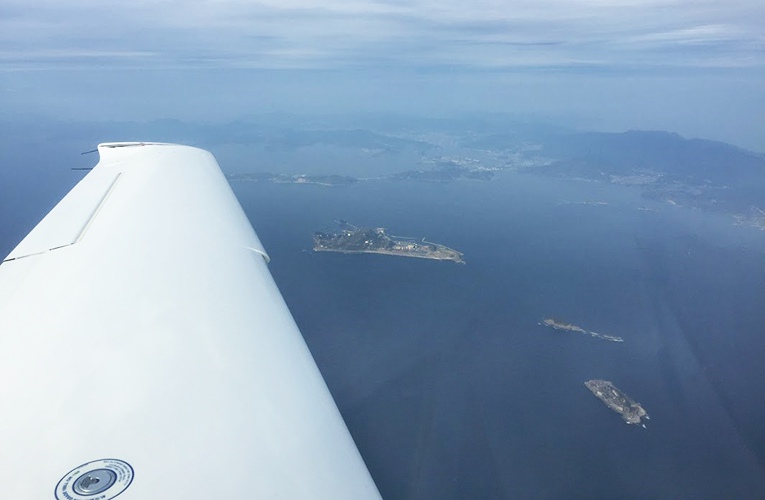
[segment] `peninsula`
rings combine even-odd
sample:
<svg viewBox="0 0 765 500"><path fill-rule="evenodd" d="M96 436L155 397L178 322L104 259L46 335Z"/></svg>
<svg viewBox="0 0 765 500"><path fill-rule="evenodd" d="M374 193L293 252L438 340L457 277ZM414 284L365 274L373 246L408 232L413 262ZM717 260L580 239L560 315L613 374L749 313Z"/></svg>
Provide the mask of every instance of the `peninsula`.
<svg viewBox="0 0 765 500"><path fill-rule="evenodd" d="M580 333L604 340L615 342L621 342L625 341L621 337L597 333L592 331L588 331L576 325L551 318L546 318L539 324L558 330L570 331Z"/></svg>
<svg viewBox="0 0 765 500"><path fill-rule="evenodd" d="M319 251L349 253L372 253L450 261L464 264L463 253L439 244L411 238L397 237L388 235L384 228L358 228L348 225L350 227L333 234L318 232L314 233L314 251Z"/></svg>
<svg viewBox="0 0 765 500"><path fill-rule="evenodd" d="M645 429L645 424L641 423L641 418L650 419L645 409L620 390L613 385L610 381L594 379L585 382L585 386L608 407L621 415L623 420L628 424L641 424Z"/></svg>

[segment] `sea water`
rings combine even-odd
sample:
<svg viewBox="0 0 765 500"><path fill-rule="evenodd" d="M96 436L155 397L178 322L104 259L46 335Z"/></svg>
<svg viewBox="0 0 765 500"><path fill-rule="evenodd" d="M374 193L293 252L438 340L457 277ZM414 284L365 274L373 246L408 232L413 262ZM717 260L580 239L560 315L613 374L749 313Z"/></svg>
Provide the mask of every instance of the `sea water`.
<svg viewBox="0 0 765 500"><path fill-rule="evenodd" d="M765 495L765 437L760 421L764 411L765 305L765 235L753 228L733 227L732 219L643 199L635 188L504 172L493 180L438 183L377 181L336 188L239 182L233 187L272 259L270 268L328 384L382 494L387 498L741 498ZM331 229L338 218L359 226L386 227L391 235L422 237L464 252L467 264L379 255L311 253L313 231ZM585 389L585 380L606 378L643 405L651 417L646 428L627 424ZM618 343L538 325L551 315L596 332L624 338Z"/></svg>

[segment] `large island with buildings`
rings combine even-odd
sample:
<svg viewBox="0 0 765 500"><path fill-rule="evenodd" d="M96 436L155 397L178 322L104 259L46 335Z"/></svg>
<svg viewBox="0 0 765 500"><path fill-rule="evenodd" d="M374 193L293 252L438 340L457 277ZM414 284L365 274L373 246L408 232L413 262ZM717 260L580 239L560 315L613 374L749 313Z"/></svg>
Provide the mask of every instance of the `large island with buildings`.
<svg viewBox="0 0 765 500"><path fill-rule="evenodd" d="M585 386L608 407L621 415L623 420L629 424L640 424L644 427L646 426L641 422L641 418L649 419L647 412L641 405L633 400L623 392L614 386L610 381L594 379L585 382Z"/></svg>
<svg viewBox="0 0 765 500"><path fill-rule="evenodd" d="M463 253L439 244L416 239L391 236L387 234L384 228L360 228L350 226L337 233L330 234L319 232L314 233L314 251L319 251L349 253L372 253L441 260L446 260L464 264Z"/></svg>

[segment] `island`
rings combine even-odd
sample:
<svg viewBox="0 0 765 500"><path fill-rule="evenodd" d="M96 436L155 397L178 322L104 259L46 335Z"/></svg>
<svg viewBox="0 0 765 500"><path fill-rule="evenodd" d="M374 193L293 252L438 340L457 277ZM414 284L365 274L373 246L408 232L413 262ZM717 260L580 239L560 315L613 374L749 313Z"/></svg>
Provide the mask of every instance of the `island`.
<svg viewBox="0 0 765 500"><path fill-rule="evenodd" d="M628 424L641 424L644 429L645 425L640 418L650 419L645 409L616 387L610 381L595 379L585 382L585 386L608 407L621 415L623 420Z"/></svg>
<svg viewBox="0 0 765 500"><path fill-rule="evenodd" d="M606 183L624 187L651 201L651 205L638 209L647 212L658 211L660 204L697 209L731 216L733 224L765 230L765 155L714 141L684 138L679 135L662 131L586 132L539 124L505 123L499 127L481 121L480 127L455 122L446 130L426 132L406 125L387 134L360 129L346 130L261 129L259 125L243 136L246 144L263 146L266 151L291 151L324 146L354 149L365 157L405 153L407 157L412 153L421 159L415 167L407 159L399 171L391 170L387 161L384 169L355 168L351 165L343 165L343 171L317 171L318 165L301 166L302 173L283 171L286 165L274 165L280 173L258 172L228 173L229 182L244 181L340 188L368 182L424 182L485 181L504 176L503 172L512 172L584 182ZM577 195L582 201L562 201L560 205L609 206L607 201L587 198L595 195L592 189L581 189ZM450 145L451 155L442 155L444 143Z"/></svg>
<svg viewBox="0 0 765 500"><path fill-rule="evenodd" d="M314 244L313 251L352 253L372 253L450 261L464 264L463 253L439 244L413 238L389 236L384 228L358 228L347 224L348 227L336 233L331 234L316 232L313 239Z"/></svg>
<svg viewBox="0 0 765 500"><path fill-rule="evenodd" d="M591 336L603 340L615 342L621 342L625 341L621 337L597 333L595 332L586 330L576 325L564 321L551 318L547 318L538 324L550 327L557 330L571 331Z"/></svg>
<svg viewBox="0 0 765 500"><path fill-rule="evenodd" d="M268 182L279 184L298 184L315 185L331 187L336 186L345 186L359 182L359 179L351 176L339 175L335 174L321 175L291 174L274 174L266 172L260 172L256 173L230 174L226 177L231 181Z"/></svg>
<svg viewBox="0 0 765 500"><path fill-rule="evenodd" d="M445 158L440 158L424 160L423 163L430 164L429 168L399 172L389 175L387 178L391 180L407 180L437 182L449 182L461 179L486 180L491 180L500 168L483 166L480 161L468 158Z"/></svg>

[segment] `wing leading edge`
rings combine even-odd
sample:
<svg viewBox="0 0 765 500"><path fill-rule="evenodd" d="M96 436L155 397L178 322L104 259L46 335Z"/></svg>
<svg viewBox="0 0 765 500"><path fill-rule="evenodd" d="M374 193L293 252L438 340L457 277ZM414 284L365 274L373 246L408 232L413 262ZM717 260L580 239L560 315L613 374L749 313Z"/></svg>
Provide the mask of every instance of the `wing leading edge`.
<svg viewBox="0 0 765 500"><path fill-rule="evenodd" d="M7 498L109 499L123 492L122 499L286 498L364 499L380 497L309 351L268 270L265 251L211 153L185 146L147 143L101 143L99 164L61 201L0 265L0 480Z"/></svg>

